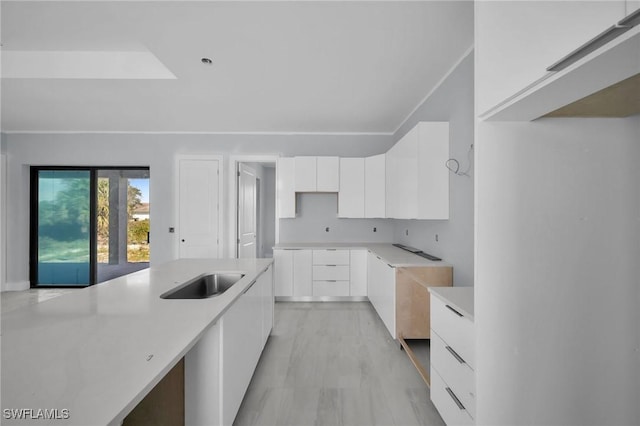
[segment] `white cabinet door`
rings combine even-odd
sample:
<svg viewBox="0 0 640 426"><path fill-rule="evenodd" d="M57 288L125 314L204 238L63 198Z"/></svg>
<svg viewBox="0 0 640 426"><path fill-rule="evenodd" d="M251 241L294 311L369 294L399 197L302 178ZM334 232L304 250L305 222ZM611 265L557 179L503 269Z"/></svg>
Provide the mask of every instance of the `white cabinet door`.
<svg viewBox="0 0 640 426"><path fill-rule="evenodd" d="M365 217L370 218L386 218L385 206L386 200L386 182L385 159L385 154L382 154L370 157L365 159Z"/></svg>
<svg viewBox="0 0 640 426"><path fill-rule="evenodd" d="M383 260L377 256L369 253L368 282L368 296L374 308L393 338L396 339L395 324L395 268L391 267Z"/></svg>
<svg viewBox="0 0 640 426"><path fill-rule="evenodd" d="M386 217L401 219L449 219L449 170L444 166L449 156L449 126L447 122L420 122L393 146L386 154Z"/></svg>
<svg viewBox="0 0 640 426"><path fill-rule="evenodd" d="M274 272L275 296L293 296L293 255L294 251L292 250L274 249Z"/></svg>
<svg viewBox="0 0 640 426"><path fill-rule="evenodd" d="M365 211L365 162L364 158L340 158L340 186L338 200L338 216L345 218L363 218Z"/></svg>
<svg viewBox="0 0 640 426"><path fill-rule="evenodd" d="M476 81L483 82L476 87L477 111L481 114L536 82L547 74L546 68L553 64L597 35L618 22L624 16L625 4L622 0L612 1L516 1L476 2L476 48L483 53L476 56Z"/></svg>
<svg viewBox="0 0 640 426"><path fill-rule="evenodd" d="M257 286L258 284L261 291L262 309L262 337L261 342L262 344L261 351L270 334L273 326L274 312L274 294L273 271L273 266L270 266L258 279Z"/></svg>
<svg viewBox="0 0 640 426"><path fill-rule="evenodd" d="M449 219L449 185L450 173L445 165L449 155L449 122L423 122L418 125L419 134L418 143L418 191L416 195L418 203L418 219Z"/></svg>
<svg viewBox="0 0 640 426"><path fill-rule="evenodd" d="M272 270L271 265L229 308L218 322L208 329L195 345L185 356L185 424L202 426L219 425L232 425L250 382L273 324L273 289Z"/></svg>
<svg viewBox="0 0 640 426"><path fill-rule="evenodd" d="M204 158L202 159L179 159L179 183L178 202L179 210L179 258L219 258L219 160Z"/></svg>
<svg viewBox="0 0 640 426"><path fill-rule="evenodd" d="M262 325L261 293L259 287L254 284L226 311L221 320L221 356L222 372L221 391L222 425L232 425L252 376L261 352Z"/></svg>
<svg viewBox="0 0 640 426"><path fill-rule="evenodd" d="M350 296L367 296L367 250L350 250Z"/></svg>
<svg viewBox="0 0 640 426"><path fill-rule="evenodd" d="M395 312L395 301L396 297L395 284L395 268L391 267L385 262L381 260L379 263L380 270L379 272L381 280L380 287L380 301L378 313L394 340L396 337L396 330L395 321L396 317Z"/></svg>
<svg viewBox="0 0 640 426"><path fill-rule="evenodd" d="M339 192L339 157L317 157L317 178L316 191L321 192Z"/></svg>
<svg viewBox="0 0 640 426"><path fill-rule="evenodd" d="M389 150L386 155L386 211L387 217L402 219L412 219L417 218L418 208L417 196L418 180L418 130L415 126Z"/></svg>
<svg viewBox="0 0 640 426"><path fill-rule="evenodd" d="M312 250L293 250L293 296L312 296Z"/></svg>
<svg viewBox="0 0 640 426"><path fill-rule="evenodd" d="M220 321L207 330L194 346L185 356L184 384L185 388L185 425L204 426L217 425L221 424L221 371L220 367L221 335Z"/></svg>
<svg viewBox="0 0 640 426"><path fill-rule="evenodd" d="M375 310L378 303L378 295L379 283L378 285L379 278L377 274L377 256L370 252L368 252L367 257L367 294L370 301Z"/></svg>
<svg viewBox="0 0 640 426"><path fill-rule="evenodd" d="M277 186L276 190L277 194L278 216L280 218L295 218L296 212L295 210L296 206L296 200L294 183L295 181L295 162L294 158L279 158L277 164Z"/></svg>
<svg viewBox="0 0 640 426"><path fill-rule="evenodd" d="M295 167L295 184L294 182L295 192L317 192L317 161L316 157L294 157Z"/></svg>

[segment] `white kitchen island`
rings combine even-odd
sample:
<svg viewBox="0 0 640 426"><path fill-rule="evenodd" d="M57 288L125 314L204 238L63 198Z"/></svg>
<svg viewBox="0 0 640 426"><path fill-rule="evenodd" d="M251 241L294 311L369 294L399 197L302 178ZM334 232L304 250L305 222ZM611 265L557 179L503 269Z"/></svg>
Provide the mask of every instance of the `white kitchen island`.
<svg viewBox="0 0 640 426"><path fill-rule="evenodd" d="M1 369L1 388L2 424L118 425L145 396L213 327L223 315L253 284L267 270L270 275L272 259L185 259L171 262L64 295L41 303L31 305L2 314ZM186 281L204 273L240 272L246 275L223 294L206 299L177 300L161 299L160 295ZM46 410L57 419L45 420L32 418ZM34 410L21 412L28 418L18 419L7 410Z"/></svg>

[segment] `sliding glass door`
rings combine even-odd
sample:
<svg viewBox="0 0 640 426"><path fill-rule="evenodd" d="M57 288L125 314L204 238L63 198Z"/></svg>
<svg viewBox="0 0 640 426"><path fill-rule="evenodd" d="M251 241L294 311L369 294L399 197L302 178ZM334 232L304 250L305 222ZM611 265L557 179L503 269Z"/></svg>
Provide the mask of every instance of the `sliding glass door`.
<svg viewBox="0 0 640 426"><path fill-rule="evenodd" d="M33 167L31 175L31 264L30 271L32 287L82 287L111 279L149 266L149 205L148 200L149 168L81 168Z"/></svg>
<svg viewBox="0 0 640 426"><path fill-rule="evenodd" d="M40 170L37 174L37 235L32 235L32 244L37 243L36 259L32 259L32 274L35 270L37 277L37 285L46 286L85 286L91 283L92 232L91 225L91 172L87 170Z"/></svg>

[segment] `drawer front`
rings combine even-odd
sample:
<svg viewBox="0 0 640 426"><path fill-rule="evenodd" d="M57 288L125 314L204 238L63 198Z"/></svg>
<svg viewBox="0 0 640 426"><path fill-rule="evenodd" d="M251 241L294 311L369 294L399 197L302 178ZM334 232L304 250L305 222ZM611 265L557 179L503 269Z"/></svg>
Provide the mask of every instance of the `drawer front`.
<svg viewBox="0 0 640 426"><path fill-rule="evenodd" d="M327 249L323 250L313 250L313 265L349 265L349 259L350 257L349 250L338 250Z"/></svg>
<svg viewBox="0 0 640 426"><path fill-rule="evenodd" d="M475 418L475 376L474 372L461 358L456 352L455 356L451 351L456 351L451 347L448 348L446 344L435 332L431 334L430 352L431 356L431 366L438 371L442 378L456 395L465 407L471 417Z"/></svg>
<svg viewBox="0 0 640 426"><path fill-rule="evenodd" d="M448 386L444 381L435 368L431 368L431 385L430 389L431 399L434 405L437 409L446 424L450 426L457 425L473 425L474 422L462 405L460 401L455 401L457 396Z"/></svg>
<svg viewBox="0 0 640 426"><path fill-rule="evenodd" d="M467 318L458 314L450 307L437 297L431 297L431 329L440 336L445 343L455 349L455 350L473 370L475 366L474 331L473 322Z"/></svg>
<svg viewBox="0 0 640 426"><path fill-rule="evenodd" d="M313 281L313 296L349 296L349 281Z"/></svg>
<svg viewBox="0 0 640 426"><path fill-rule="evenodd" d="M345 281L350 281L350 269L348 265L337 265L333 266L323 265L313 265L313 281L326 281L330 280Z"/></svg>

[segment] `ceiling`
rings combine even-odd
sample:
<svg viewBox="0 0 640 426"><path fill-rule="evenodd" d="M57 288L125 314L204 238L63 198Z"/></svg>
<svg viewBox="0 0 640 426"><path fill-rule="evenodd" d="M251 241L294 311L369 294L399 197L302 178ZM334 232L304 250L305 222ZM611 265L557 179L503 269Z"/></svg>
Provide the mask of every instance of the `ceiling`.
<svg viewBox="0 0 640 426"><path fill-rule="evenodd" d="M69 1L1 1L2 68L2 132L107 132L300 133L393 133L473 45L473 3L465 1L283 1L148 1ZM201 57L212 58L212 65L202 64Z"/></svg>

